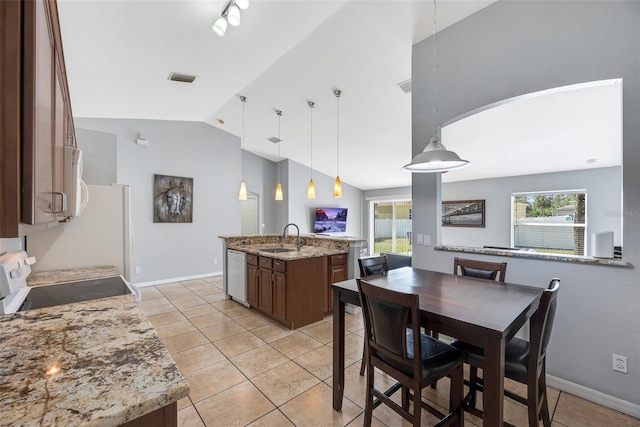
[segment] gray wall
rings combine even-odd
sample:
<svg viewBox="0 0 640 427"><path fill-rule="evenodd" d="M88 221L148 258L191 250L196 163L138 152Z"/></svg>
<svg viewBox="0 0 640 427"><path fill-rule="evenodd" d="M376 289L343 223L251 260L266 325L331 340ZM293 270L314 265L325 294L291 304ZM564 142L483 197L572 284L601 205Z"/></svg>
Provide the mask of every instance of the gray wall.
<svg viewBox="0 0 640 427"><path fill-rule="evenodd" d="M239 234L240 224L238 193L241 177L240 139L205 123L145 120L96 119L76 118L75 123L77 128L85 130L78 134L80 148L109 142L105 134L114 135L117 141L117 183L131 185L131 213L135 236L132 264L132 280L137 283L219 272L222 272L222 245L218 235ZM153 174L182 176L194 178L193 224L153 223ZM245 177L249 191L257 192L260 197L260 219L267 229L273 229L272 223L266 223L263 219L272 217L272 207L264 193L269 185L262 182L273 179L273 163L248 153L245 157ZM138 134L143 134L150 143L148 147L135 144ZM87 170L95 160L90 157L103 149L88 149ZM135 267L140 267L141 273L135 274Z"/></svg>
<svg viewBox="0 0 640 427"><path fill-rule="evenodd" d="M511 194L515 192L529 192L580 189L585 189L587 193L587 211L588 219L586 237L596 232L614 231L614 244L621 245L621 219L619 215L621 208L621 167L611 167L586 170L470 181L465 181L443 184L442 194L443 200L462 200L485 199L485 228L442 227L442 244L481 247L485 245L500 246L510 246L511 232ZM587 247L591 240L587 237Z"/></svg>
<svg viewBox="0 0 640 427"><path fill-rule="evenodd" d="M0 254L4 254L6 252L21 250L24 248L23 240L22 236L18 238L0 238Z"/></svg>
<svg viewBox="0 0 640 427"><path fill-rule="evenodd" d="M493 4L438 34L438 123L443 123L479 107L523 94L576 83L615 78L623 78L623 223L623 257L633 265L640 265L640 140L640 2L547 2L501 1ZM509 281L546 287L550 278L556 276L562 279L555 325L548 355L548 374L638 405L640 396L640 276L635 268L619 268L535 260L504 258L509 264ZM433 134L431 127L432 38L414 45L412 60L412 99L413 155L420 153ZM413 174L413 231L440 238L441 182L439 174ZM434 251L433 246L414 246L413 266L449 272L455 252ZM629 375L612 372L612 353L628 356ZM486 256L486 260L498 260L502 258Z"/></svg>
<svg viewBox="0 0 640 427"><path fill-rule="evenodd" d="M300 228L300 233L313 233L313 228L315 216L315 208L322 207L335 207L348 208L347 228L345 233L338 233L332 234L337 236L341 235L358 237L362 236L363 231L362 220L362 191L342 181L343 198L333 198L334 178L317 171L312 172L316 194L316 199L310 200L306 198L308 185L310 177L310 168L288 159L288 177L287 181L288 203L288 222L296 223Z"/></svg>
<svg viewBox="0 0 640 427"><path fill-rule="evenodd" d="M83 158L83 167L82 178L86 184L93 185L110 185L117 182L117 137L113 134L82 129L76 129L76 136L78 148L82 150Z"/></svg>

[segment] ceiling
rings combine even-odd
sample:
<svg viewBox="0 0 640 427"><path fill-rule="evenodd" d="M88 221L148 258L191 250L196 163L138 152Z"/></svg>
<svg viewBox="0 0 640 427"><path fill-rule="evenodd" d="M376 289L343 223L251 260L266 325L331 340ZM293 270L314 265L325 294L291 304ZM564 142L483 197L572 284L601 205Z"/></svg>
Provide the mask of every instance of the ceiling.
<svg viewBox="0 0 640 427"><path fill-rule="evenodd" d="M229 27L224 37L217 36L210 28L227 3L219 1L163 0L118 1L92 0L57 0L74 117L125 118L206 122L240 137L243 133L241 95L246 95L244 137L244 149L274 161L288 158L313 168L333 177L337 172L337 101L332 91L339 88L343 92L339 102L339 173L343 181L363 190L411 185L411 175L400 168L411 160L411 96L397 86L411 78L411 45L432 36L434 7L431 1L363 0L250 0L249 9L242 11L240 27ZM487 177L491 173L521 174L522 164L539 165L550 151L522 151L526 140L514 134L521 126L503 129L516 119L493 117L490 125L482 127L483 140L463 129L462 121L442 131L443 143L473 163L471 167L443 175L443 181ZM461 20L495 1L440 1L437 5L437 25L439 30ZM198 76L192 85L167 80L171 71ZM562 124L561 132L567 134L568 123L544 118L538 134L552 131L552 124ZM488 162L486 152L489 142L498 152L527 157L509 157L508 164L493 154ZM582 147L602 142L588 136L603 134L587 130L581 136ZM277 145L267 140L274 136L281 136L280 157ZM283 111L279 135L276 108ZM314 101L313 124L307 101ZM581 120L577 125L588 128L592 121ZM310 152L313 127L313 159ZM531 121L534 109L526 111Z"/></svg>

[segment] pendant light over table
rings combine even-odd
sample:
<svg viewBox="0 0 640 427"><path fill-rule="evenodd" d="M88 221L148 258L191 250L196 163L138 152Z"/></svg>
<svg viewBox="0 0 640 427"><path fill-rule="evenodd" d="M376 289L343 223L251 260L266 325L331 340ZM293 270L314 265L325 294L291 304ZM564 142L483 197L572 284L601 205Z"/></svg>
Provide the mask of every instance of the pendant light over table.
<svg viewBox="0 0 640 427"><path fill-rule="evenodd" d="M310 181L309 181L307 197L309 199L314 199L316 198L314 182L313 181L313 110L315 103L311 101L308 101L308 105L310 109L310 124L311 122L310 131L310 140L311 144L310 151L310 160L311 158L310 167Z"/></svg>
<svg viewBox="0 0 640 427"><path fill-rule="evenodd" d="M437 74L436 51L436 37L437 33L436 18L436 1L434 0L433 30L434 29L432 48L433 48L432 61L433 59L432 82L432 105L433 111L432 120L433 118L432 127L434 134L430 141L422 152L414 157L411 163L404 166L403 169L414 173L423 173L442 172L469 166L470 162L466 160L462 160L455 152L448 151L437 136L436 120L437 106L436 102L437 96Z"/></svg>

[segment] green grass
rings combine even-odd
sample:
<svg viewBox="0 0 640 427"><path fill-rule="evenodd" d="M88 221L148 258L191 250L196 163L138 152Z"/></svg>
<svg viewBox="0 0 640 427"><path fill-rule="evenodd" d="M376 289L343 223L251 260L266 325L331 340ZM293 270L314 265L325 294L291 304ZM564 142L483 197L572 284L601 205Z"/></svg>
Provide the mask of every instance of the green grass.
<svg viewBox="0 0 640 427"><path fill-rule="evenodd" d="M386 239L377 239L374 243L374 253L392 252L392 238ZM396 238L396 253L409 253L409 242L408 238Z"/></svg>

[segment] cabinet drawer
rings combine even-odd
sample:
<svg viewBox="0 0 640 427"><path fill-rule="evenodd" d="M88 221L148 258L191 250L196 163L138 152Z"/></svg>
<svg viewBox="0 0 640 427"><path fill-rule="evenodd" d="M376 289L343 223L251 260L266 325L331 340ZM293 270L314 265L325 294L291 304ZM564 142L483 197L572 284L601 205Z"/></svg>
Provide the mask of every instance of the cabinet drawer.
<svg viewBox="0 0 640 427"><path fill-rule="evenodd" d="M274 259L273 262L273 270L275 271L282 272L286 272L286 261L285 261Z"/></svg>
<svg viewBox="0 0 640 427"><path fill-rule="evenodd" d="M252 265L258 265L258 257L257 255L253 255L247 254L246 259L247 264Z"/></svg>
<svg viewBox="0 0 640 427"><path fill-rule="evenodd" d="M272 258L263 257L259 257L259 263L260 267L271 269L272 267Z"/></svg>
<svg viewBox="0 0 640 427"><path fill-rule="evenodd" d="M347 263L347 254L338 254L340 255L336 255L330 256L330 265L343 265Z"/></svg>

